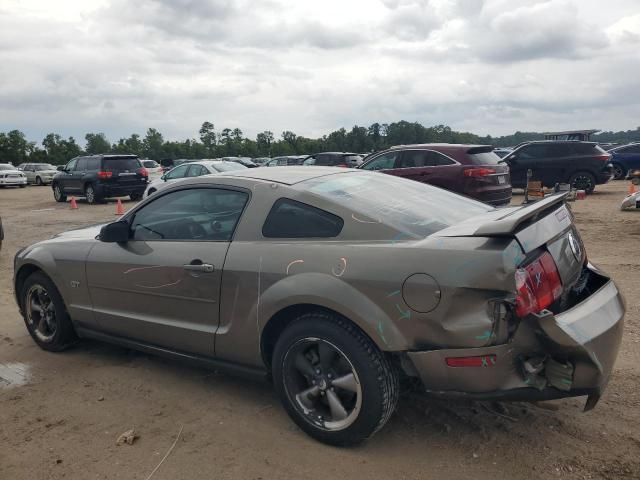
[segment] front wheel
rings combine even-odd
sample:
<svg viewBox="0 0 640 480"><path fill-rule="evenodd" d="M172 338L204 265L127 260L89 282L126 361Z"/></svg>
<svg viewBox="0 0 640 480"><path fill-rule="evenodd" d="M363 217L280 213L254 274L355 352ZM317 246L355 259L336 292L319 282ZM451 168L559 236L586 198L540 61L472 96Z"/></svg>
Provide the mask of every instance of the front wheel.
<svg viewBox="0 0 640 480"><path fill-rule="evenodd" d="M577 190L585 190L586 194L591 194L595 190L596 182L594 175L588 172L577 172L570 177L569 182L571 187Z"/></svg>
<svg viewBox="0 0 640 480"><path fill-rule="evenodd" d="M37 176L39 177L36 177L35 184L38 186L42 186L43 184L41 177Z"/></svg>
<svg viewBox="0 0 640 480"><path fill-rule="evenodd" d="M27 278L22 288L20 298L24 320L28 330L33 339L42 349L50 351L62 351L75 342L77 338L63 300L54 283L45 275L41 272L35 272Z"/></svg>
<svg viewBox="0 0 640 480"><path fill-rule="evenodd" d="M54 199L58 202L66 202L67 198L67 197L59 184L55 183L57 184L54 184L53 189Z"/></svg>
<svg viewBox="0 0 640 480"><path fill-rule="evenodd" d="M309 435L322 442L333 445L351 445L359 443L371 436L385 424L395 409L398 398L398 376L394 367L376 345L356 327L337 315L317 312L303 315L294 321L282 334L276 344L273 356L273 375L275 387L282 403L292 420Z"/></svg>

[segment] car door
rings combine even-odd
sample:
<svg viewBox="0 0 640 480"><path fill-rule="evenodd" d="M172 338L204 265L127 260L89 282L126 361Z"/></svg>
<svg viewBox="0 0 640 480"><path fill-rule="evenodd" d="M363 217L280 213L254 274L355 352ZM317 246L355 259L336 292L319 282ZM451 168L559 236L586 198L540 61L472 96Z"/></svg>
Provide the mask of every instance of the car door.
<svg viewBox="0 0 640 480"><path fill-rule="evenodd" d="M185 188L160 195L126 217L130 225L130 240L125 243L98 243L91 251L87 260L87 280L96 321L100 329L109 334L161 347L192 354L210 356L214 354L214 337L219 321L219 299L222 273L226 255L236 226L249 196L245 191L231 188L202 186Z"/></svg>
<svg viewBox="0 0 640 480"><path fill-rule="evenodd" d="M545 158L546 154L546 145L541 143L532 143L523 146L516 150L511 154L505 157L505 161L509 164L510 168L511 181L513 186L521 188L525 187L527 182L527 170L532 169L532 180L542 180L541 176L541 160Z"/></svg>
<svg viewBox="0 0 640 480"><path fill-rule="evenodd" d="M67 163L63 171L61 171L59 176L57 176L56 180L62 187L65 192L76 192L73 186L73 178L74 174L77 174L76 170L76 166L79 158L74 158Z"/></svg>
<svg viewBox="0 0 640 480"><path fill-rule="evenodd" d="M428 183L449 190L454 191L465 192L461 185L461 179L464 178L463 169L462 165L448 156L440 152L434 151L430 151L431 161L435 166L431 169L432 173L428 178Z"/></svg>
<svg viewBox="0 0 640 480"><path fill-rule="evenodd" d="M22 171L26 177L28 183L35 183L35 166L31 164L27 164L22 170Z"/></svg>
<svg viewBox="0 0 640 480"><path fill-rule="evenodd" d="M580 160L579 155L575 154L570 143L551 143L546 145L546 149L545 156L538 160L537 168L538 176L545 186L551 187L558 183L563 183L567 181L572 172L579 170L581 166L577 165L576 160Z"/></svg>
<svg viewBox="0 0 640 480"><path fill-rule="evenodd" d="M437 172L437 159L433 156L431 151L419 149L402 150L399 160L396 162L399 169L395 175L408 179L425 183L432 183L431 179Z"/></svg>
<svg viewBox="0 0 640 480"><path fill-rule="evenodd" d="M640 143L619 148L614 151L613 154L612 162L620 165L623 169L622 173L623 177L627 175L628 170L640 168Z"/></svg>

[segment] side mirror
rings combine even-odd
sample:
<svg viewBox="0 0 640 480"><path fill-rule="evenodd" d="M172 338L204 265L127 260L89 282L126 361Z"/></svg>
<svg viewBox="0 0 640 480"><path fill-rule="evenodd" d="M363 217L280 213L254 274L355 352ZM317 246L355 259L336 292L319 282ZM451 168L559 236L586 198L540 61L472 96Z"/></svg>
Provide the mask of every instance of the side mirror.
<svg viewBox="0 0 640 480"><path fill-rule="evenodd" d="M163 175L159 178L162 178L160 179L166 182L167 180L166 175Z"/></svg>
<svg viewBox="0 0 640 480"><path fill-rule="evenodd" d="M130 227L128 221L117 221L103 226L99 235L99 240L103 242L110 243L120 243L129 241Z"/></svg>

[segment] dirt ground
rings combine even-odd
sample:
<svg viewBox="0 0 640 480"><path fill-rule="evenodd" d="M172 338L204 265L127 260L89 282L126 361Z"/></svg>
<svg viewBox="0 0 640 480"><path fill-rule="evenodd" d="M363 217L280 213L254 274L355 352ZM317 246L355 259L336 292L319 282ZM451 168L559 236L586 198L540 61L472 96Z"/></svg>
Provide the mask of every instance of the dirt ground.
<svg viewBox="0 0 640 480"><path fill-rule="evenodd" d="M640 278L638 254L640 211L620 212L618 207L627 190L626 181L599 187L597 193L573 205L589 258L611 274L626 295L628 309L624 339L613 377L596 410L582 414L583 398L541 403L438 402L413 393L404 396L394 417L373 439L358 448L336 449L312 441L288 419L268 384L258 384L99 343L87 342L59 355L41 351L28 336L14 301L12 283L13 257L17 249L72 227L113 220L115 204L91 206L80 201L78 211L54 202L49 187L0 190L0 212L7 235L0 256L0 378L0 425L0 479L147 479L181 433L170 455L153 475L153 479L321 479L332 478L403 479L522 479L526 478L611 479L640 478ZM115 446L118 435L134 427L139 436L133 445ZM126 200L125 209L134 204Z"/></svg>

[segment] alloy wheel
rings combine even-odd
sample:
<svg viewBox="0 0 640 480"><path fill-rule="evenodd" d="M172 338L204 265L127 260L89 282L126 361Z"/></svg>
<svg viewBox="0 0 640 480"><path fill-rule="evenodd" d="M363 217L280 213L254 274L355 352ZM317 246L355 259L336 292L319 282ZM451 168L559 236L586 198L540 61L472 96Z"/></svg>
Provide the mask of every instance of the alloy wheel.
<svg viewBox="0 0 640 480"><path fill-rule="evenodd" d="M593 187L593 182L592 178L588 175L581 175L576 176L573 181L572 187L578 190L592 191Z"/></svg>
<svg viewBox="0 0 640 480"><path fill-rule="evenodd" d="M356 370L345 354L337 347L328 341L317 338L305 338L296 342L287 352L283 360L285 390L293 405L309 423L324 430L335 431L345 429L355 421L360 413L362 402L362 388Z"/></svg>
<svg viewBox="0 0 640 480"><path fill-rule="evenodd" d="M92 186L88 186L85 191L85 197L87 201L87 202L91 204L95 202L95 194L94 190Z"/></svg>
<svg viewBox="0 0 640 480"><path fill-rule="evenodd" d="M29 289L26 296L25 306L27 321L29 326L37 337L44 342L50 342L58 329L55 307L51 298L47 291L42 285L34 284Z"/></svg>

